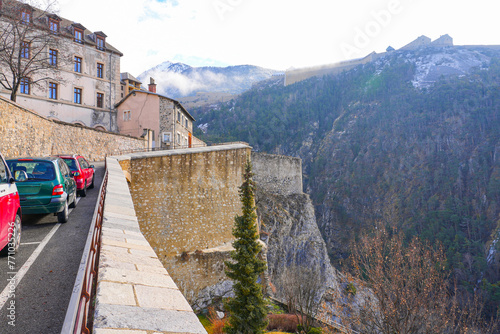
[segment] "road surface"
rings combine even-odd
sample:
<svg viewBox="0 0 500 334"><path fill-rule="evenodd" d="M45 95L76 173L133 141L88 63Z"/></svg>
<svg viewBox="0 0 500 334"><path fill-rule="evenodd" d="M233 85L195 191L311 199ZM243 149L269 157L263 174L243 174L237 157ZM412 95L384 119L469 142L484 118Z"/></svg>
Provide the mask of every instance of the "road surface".
<svg viewBox="0 0 500 334"><path fill-rule="evenodd" d="M18 252L14 257L0 256L0 334L14 333L19 334L45 334L60 333L63 323L82 255L104 173L104 163L95 163L96 168L95 189L88 189L86 198L78 198L77 206L70 213L68 222L64 224L57 223L57 217L51 214L23 216L22 225L21 245Z"/></svg>

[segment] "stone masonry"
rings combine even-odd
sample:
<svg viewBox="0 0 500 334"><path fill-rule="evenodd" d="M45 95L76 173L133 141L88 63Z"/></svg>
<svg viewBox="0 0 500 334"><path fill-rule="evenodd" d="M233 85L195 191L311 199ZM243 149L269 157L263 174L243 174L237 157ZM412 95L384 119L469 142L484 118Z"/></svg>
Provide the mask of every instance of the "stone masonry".
<svg viewBox="0 0 500 334"><path fill-rule="evenodd" d="M99 269L93 333L98 334L138 334L161 333L181 333L206 334L205 330L153 250L140 231L126 179L118 162L113 158L106 159L109 176L103 216L102 238L99 265Z"/></svg>
<svg viewBox="0 0 500 334"><path fill-rule="evenodd" d="M302 169L302 159L287 156L266 154L262 153L253 152L251 157L253 169L255 176L253 178L257 186L272 194L285 196L295 194L303 194Z"/></svg>
<svg viewBox="0 0 500 334"><path fill-rule="evenodd" d="M119 157L120 163L130 181L130 189L141 230L178 286L190 303L194 302L201 290L222 283L225 279L223 262L229 259L230 244L234 239L232 232L235 216L241 215L241 203L239 197L239 187L243 180L244 165L250 157L251 148L245 144L226 145L126 155Z"/></svg>
<svg viewBox="0 0 500 334"><path fill-rule="evenodd" d="M57 154L80 154L85 156L91 161L103 161L106 155L119 153L120 151L144 149L146 142L142 139L101 131L86 127L48 119L18 105L9 100L0 97L0 130L1 144L0 151L7 157L34 156L47 156Z"/></svg>

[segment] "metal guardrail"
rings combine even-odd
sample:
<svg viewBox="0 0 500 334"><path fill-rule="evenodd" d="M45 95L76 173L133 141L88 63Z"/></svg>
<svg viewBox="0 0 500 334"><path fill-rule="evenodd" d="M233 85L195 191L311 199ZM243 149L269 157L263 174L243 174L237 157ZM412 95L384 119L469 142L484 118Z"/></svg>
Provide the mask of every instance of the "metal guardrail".
<svg viewBox="0 0 500 334"><path fill-rule="evenodd" d="M78 334L83 333L87 334L91 333L93 318L93 314L89 315L89 311L93 311L93 307L97 278L98 264L100 248L101 231L107 182L108 182L108 170L105 166L105 175L99 191L98 203L95 209L82 258L69 304L61 332L61 334Z"/></svg>

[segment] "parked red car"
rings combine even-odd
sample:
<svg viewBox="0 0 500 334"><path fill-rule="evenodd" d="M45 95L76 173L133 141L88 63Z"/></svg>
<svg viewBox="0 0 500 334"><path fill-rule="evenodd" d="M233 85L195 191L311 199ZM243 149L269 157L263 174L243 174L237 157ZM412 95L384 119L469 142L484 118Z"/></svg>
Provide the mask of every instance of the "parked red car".
<svg viewBox="0 0 500 334"><path fill-rule="evenodd" d="M5 161L2 155L0 153L0 248L3 253L11 255L17 251L19 247L21 235L21 216L20 197L15 182Z"/></svg>
<svg viewBox="0 0 500 334"><path fill-rule="evenodd" d="M59 155L66 163L70 169L73 174L77 186L77 190L78 194L82 197L86 196L87 189L94 189L94 166L89 164L83 156L79 155Z"/></svg>

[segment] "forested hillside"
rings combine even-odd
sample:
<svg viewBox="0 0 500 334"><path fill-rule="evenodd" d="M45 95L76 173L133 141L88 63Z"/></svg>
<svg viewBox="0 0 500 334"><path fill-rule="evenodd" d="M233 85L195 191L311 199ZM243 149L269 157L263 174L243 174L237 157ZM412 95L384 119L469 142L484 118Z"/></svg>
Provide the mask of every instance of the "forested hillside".
<svg viewBox="0 0 500 334"><path fill-rule="evenodd" d="M196 135L205 140L215 142L238 140L246 141L258 151L298 156L303 158L305 189L314 202L318 224L328 247L332 263L340 267L349 253L349 245L357 240L360 231L369 231L379 224L402 229L408 237L416 235L433 243L438 241L444 245L450 271L462 288L471 289L479 285L489 296L489 308L499 304L500 296L498 258L487 263L486 259L489 242L498 235L500 219L500 53L489 49L427 49L412 52L395 52L377 61L334 77L315 78L286 87L274 84L254 88L229 103L193 110L201 129Z"/></svg>

